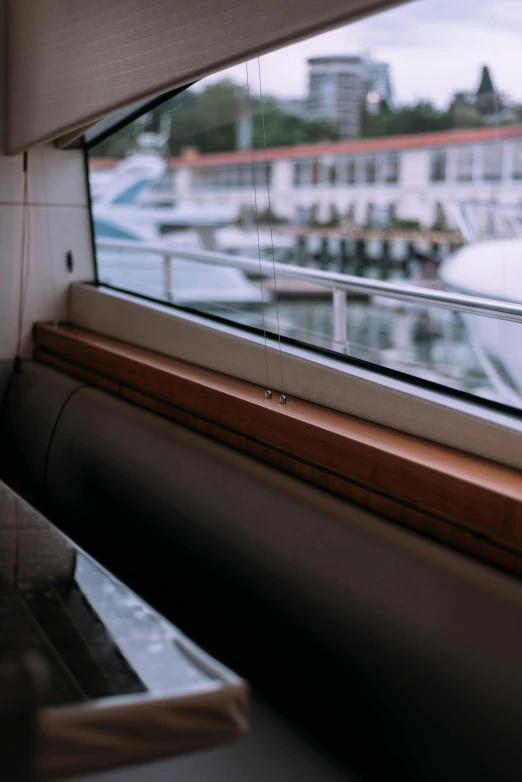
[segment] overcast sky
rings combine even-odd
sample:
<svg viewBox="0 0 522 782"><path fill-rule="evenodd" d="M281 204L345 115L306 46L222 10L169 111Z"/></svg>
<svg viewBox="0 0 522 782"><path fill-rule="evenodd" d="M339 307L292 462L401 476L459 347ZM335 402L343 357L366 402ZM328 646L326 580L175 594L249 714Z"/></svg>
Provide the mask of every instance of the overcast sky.
<svg viewBox="0 0 522 782"><path fill-rule="evenodd" d="M370 53L374 59L389 63L395 102L404 103L425 97L440 106L446 105L453 91L477 89L481 65L489 65L497 89L522 103L522 76L520 64L522 57L522 0L416 0L405 5L362 21L310 39L260 58L263 93L288 97L304 97L307 87L307 58L313 55ZM249 64L250 87L253 94L259 90L256 60ZM245 64L226 71L234 80L246 83Z"/></svg>

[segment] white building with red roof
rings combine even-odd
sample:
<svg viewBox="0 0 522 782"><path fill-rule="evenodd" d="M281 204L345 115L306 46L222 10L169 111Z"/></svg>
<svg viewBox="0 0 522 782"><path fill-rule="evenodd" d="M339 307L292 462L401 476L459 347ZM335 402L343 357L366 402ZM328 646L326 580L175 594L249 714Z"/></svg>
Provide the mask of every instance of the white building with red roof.
<svg viewBox="0 0 522 782"><path fill-rule="evenodd" d="M274 215L290 222L326 222L346 219L360 226L371 225L375 220L415 222L423 229L430 229L442 217L452 226L451 203L462 201L496 202L516 206L522 205L522 124L496 128L481 128L318 144L199 155L195 149L169 161L169 181L163 183L176 203L205 207L224 205L236 207L244 212L263 213L270 207ZM118 161L90 158L91 169L97 172L110 171Z"/></svg>

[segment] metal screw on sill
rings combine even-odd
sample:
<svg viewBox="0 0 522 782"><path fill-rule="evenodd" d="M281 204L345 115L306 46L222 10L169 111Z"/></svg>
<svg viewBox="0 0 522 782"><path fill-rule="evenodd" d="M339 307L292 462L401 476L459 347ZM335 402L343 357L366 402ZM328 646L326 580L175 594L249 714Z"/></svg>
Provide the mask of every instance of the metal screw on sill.
<svg viewBox="0 0 522 782"><path fill-rule="evenodd" d="M271 391L267 389L265 392L265 399L271 399L272 397L272 393Z"/></svg>
<svg viewBox="0 0 522 782"><path fill-rule="evenodd" d="M280 399L280 403L282 404L286 404L287 400L287 398L285 394L281 394Z"/></svg>

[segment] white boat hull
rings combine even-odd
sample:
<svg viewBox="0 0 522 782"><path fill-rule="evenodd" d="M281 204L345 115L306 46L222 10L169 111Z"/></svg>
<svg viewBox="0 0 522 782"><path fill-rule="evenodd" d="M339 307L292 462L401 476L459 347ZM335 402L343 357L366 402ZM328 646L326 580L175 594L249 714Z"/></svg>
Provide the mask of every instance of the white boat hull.
<svg viewBox="0 0 522 782"><path fill-rule="evenodd" d="M441 279L452 289L471 295L499 300L522 303L522 239L483 242L468 245L455 253L444 262L441 269ZM464 318L472 345L497 392L501 401L518 407L522 406L522 323L466 314Z"/></svg>

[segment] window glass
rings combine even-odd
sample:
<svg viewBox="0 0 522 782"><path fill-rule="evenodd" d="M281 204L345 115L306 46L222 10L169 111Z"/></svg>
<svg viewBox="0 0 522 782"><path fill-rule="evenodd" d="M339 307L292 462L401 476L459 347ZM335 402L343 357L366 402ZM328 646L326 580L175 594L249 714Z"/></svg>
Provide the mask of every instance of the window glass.
<svg viewBox="0 0 522 782"><path fill-rule="evenodd" d="M522 303L522 86L516 65L522 49L522 6L509 2L509 25L502 0L425 0L412 2L209 76L118 130L93 139L88 150L91 192L99 279L103 283L241 325L315 348L319 361L323 350L481 398L522 408L522 325L517 321L480 316L457 306L453 311L436 305L420 289ZM346 291L345 310L340 295L332 296L333 273L336 290ZM364 278L364 292L354 288L353 279ZM397 285L408 293L399 298Z"/></svg>
<svg viewBox="0 0 522 782"><path fill-rule="evenodd" d="M308 160L298 161L294 164L294 182L297 187L309 185L312 183L312 162Z"/></svg>
<svg viewBox="0 0 522 782"><path fill-rule="evenodd" d="M474 149L469 147L459 148L456 153L457 155L457 180L460 182L468 182L472 181L473 177Z"/></svg>
<svg viewBox="0 0 522 782"><path fill-rule="evenodd" d="M485 147L483 161L483 174L485 181L500 181L502 175L503 153L503 147L499 143Z"/></svg>
<svg viewBox="0 0 522 782"><path fill-rule="evenodd" d="M337 180L337 163L335 159L326 158L323 162L323 180L326 185L332 186L336 184Z"/></svg>
<svg viewBox="0 0 522 782"><path fill-rule="evenodd" d="M293 184L295 187L299 187L301 183L301 167L302 165L300 161L296 161L293 165Z"/></svg>
<svg viewBox="0 0 522 782"><path fill-rule="evenodd" d="M346 161L346 183L349 185L354 185L356 181L356 163L355 159L351 158Z"/></svg>
<svg viewBox="0 0 522 782"><path fill-rule="evenodd" d="M370 156L365 159L364 166L364 174L365 172L364 181L368 184L374 184L376 180L376 160L374 156Z"/></svg>
<svg viewBox="0 0 522 782"><path fill-rule="evenodd" d="M522 142L518 142L513 144L512 153L512 174L514 179L522 179Z"/></svg>
<svg viewBox="0 0 522 782"><path fill-rule="evenodd" d="M432 182L444 182L446 179L446 172L447 154L446 150L435 150L431 153L430 166L430 178Z"/></svg>
<svg viewBox="0 0 522 782"><path fill-rule="evenodd" d="M321 169L320 164L318 160L314 160L311 164L311 180L312 184L317 185L320 181L320 177Z"/></svg>
<svg viewBox="0 0 522 782"><path fill-rule="evenodd" d="M392 184L396 184L399 179L399 158L398 154L394 153L390 153L386 155L385 162L385 182Z"/></svg>

